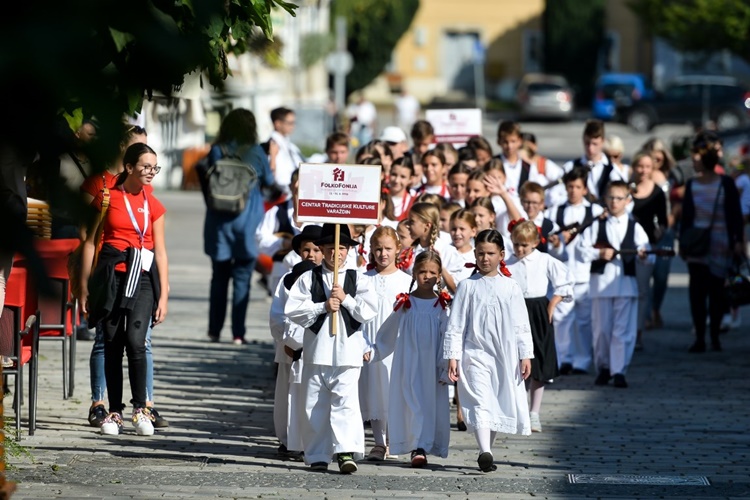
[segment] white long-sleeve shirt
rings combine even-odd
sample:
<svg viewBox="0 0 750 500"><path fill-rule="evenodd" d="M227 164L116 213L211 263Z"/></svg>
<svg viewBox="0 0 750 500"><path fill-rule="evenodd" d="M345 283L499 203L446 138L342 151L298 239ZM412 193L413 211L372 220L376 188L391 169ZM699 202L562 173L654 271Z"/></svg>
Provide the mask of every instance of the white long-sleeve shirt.
<svg viewBox="0 0 750 500"><path fill-rule="evenodd" d="M562 261L566 263L573 275L576 283L588 283L590 279L590 264L578 262L574 250L576 242L580 235L567 245L561 240L560 247L556 248L549 244L550 254ZM584 199L581 203L574 205L565 204L563 215L563 225L568 226L574 223L582 224L584 222L587 207L591 206L592 216L596 218L602 214L603 208L597 204L592 204ZM563 208L563 204L549 208L544 215L549 219L557 223L559 211Z"/></svg>
<svg viewBox="0 0 750 500"><path fill-rule="evenodd" d="M621 255L616 255L614 259L606 264L602 274L591 273L590 284L591 298L638 297L637 277L625 275L625 269ZM575 249L578 261L582 264L588 264L600 258L600 249L594 247L596 243L600 224L606 224L606 235L611 246L616 250L620 250L627 231L628 223L631 216L626 213L618 217L609 215L605 221L596 221L576 239L577 243ZM634 241L637 250L646 250L650 249L649 239L643 228L635 222L634 233ZM635 255L636 265L639 265L640 259ZM653 261L653 256L649 256L649 260Z"/></svg>
<svg viewBox="0 0 750 500"><path fill-rule="evenodd" d="M552 294L562 297L565 302L573 301L573 291L574 279L571 273L563 263L549 255L534 249L530 254L520 260L514 255L507 260L507 266L523 293L524 298L534 298L545 297L551 284Z"/></svg>
<svg viewBox="0 0 750 500"><path fill-rule="evenodd" d="M326 311L325 302L314 303L311 295L312 275L313 271L308 271L300 276L290 290L284 311L289 320L305 328L303 347L303 362L327 366L342 366L357 367L362 366L364 354L369 351L370 347L363 334L361 329L348 336L341 313L337 314L338 322L338 335L331 335L331 315ZM346 308L354 319L363 324L377 317L377 297L372 289L369 278L356 272L356 284L357 290L355 298L348 295L342 303L342 308ZM326 297L330 297L333 281L333 272L324 265L322 269L322 284ZM309 329L321 314L327 315L318 334ZM338 283L343 287L347 272L343 269L339 269Z"/></svg>

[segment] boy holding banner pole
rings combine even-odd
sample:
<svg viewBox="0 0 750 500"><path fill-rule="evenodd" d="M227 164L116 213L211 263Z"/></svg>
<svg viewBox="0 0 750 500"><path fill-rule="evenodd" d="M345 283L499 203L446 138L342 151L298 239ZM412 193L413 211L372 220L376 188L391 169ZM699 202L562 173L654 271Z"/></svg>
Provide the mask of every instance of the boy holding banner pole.
<svg viewBox="0 0 750 500"><path fill-rule="evenodd" d="M361 330L361 325L373 319L377 312L377 298L367 278L353 270L338 269L350 247L358 243L350 237L348 226L327 223L322 226L321 239L314 243L323 251L323 264L301 275L289 292L285 313L289 320L304 327L302 380L305 405L305 420L302 430L305 462L314 470L326 471L335 453L341 473L351 473L356 471L355 455L365 455L364 431L359 405L358 383L364 355L371 350Z"/></svg>
<svg viewBox="0 0 750 500"><path fill-rule="evenodd" d="M299 222L323 223L320 239L314 242L323 252L323 264L303 274L290 289L284 312L290 321L304 327L302 380L305 416L301 431L305 460L312 470L325 471L335 453L341 473L356 472L355 455L364 456L364 432L359 403L359 379L364 357L372 349L362 331L362 325L377 316L378 300L368 278L354 270L341 269L350 248L359 244L351 236L348 224L378 224L381 166L352 165L302 164L299 171L299 190L297 200L297 213Z"/></svg>

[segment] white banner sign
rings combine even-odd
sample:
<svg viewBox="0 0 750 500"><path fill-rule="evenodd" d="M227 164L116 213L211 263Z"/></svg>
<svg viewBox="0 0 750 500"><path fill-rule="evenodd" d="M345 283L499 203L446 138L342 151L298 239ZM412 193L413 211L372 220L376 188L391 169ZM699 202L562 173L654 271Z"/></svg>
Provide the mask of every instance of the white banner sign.
<svg viewBox="0 0 750 500"><path fill-rule="evenodd" d="M431 123L434 129L436 142L448 142L458 146L464 146L470 137L482 135L482 114L480 109L448 109L444 110L427 110L425 117L427 121Z"/></svg>
<svg viewBox="0 0 750 500"><path fill-rule="evenodd" d="M378 165L360 165L314 164L305 163L300 165L298 199L298 221L305 222L367 224L378 224L380 210L381 178L382 167Z"/></svg>

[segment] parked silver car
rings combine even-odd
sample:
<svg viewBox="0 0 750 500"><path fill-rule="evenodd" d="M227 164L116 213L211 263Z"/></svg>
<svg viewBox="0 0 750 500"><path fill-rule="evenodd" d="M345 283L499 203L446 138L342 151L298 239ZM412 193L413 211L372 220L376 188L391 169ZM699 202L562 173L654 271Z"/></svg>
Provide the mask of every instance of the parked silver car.
<svg viewBox="0 0 750 500"><path fill-rule="evenodd" d="M519 108L519 119L552 119L571 120L574 106L573 99L573 91L565 78L559 75L539 74L526 74L521 80L517 89L516 97Z"/></svg>

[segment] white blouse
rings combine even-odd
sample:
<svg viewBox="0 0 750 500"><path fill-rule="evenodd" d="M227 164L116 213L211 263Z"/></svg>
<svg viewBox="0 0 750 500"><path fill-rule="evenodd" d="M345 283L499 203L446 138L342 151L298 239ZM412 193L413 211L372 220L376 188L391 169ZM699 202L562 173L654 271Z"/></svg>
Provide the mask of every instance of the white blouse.
<svg viewBox="0 0 750 500"><path fill-rule="evenodd" d="M551 284L553 294L562 297L565 302L573 301L573 291L574 279L572 274L563 263L549 255L534 249L530 254L520 260L514 255L506 261L513 278L519 285L523 293L524 298L534 298L545 297Z"/></svg>

